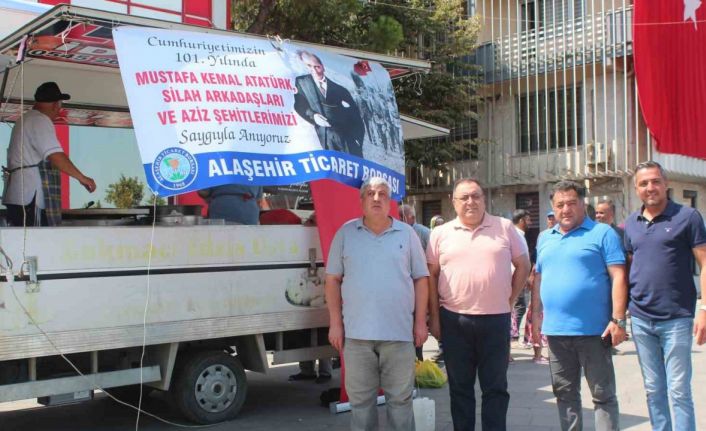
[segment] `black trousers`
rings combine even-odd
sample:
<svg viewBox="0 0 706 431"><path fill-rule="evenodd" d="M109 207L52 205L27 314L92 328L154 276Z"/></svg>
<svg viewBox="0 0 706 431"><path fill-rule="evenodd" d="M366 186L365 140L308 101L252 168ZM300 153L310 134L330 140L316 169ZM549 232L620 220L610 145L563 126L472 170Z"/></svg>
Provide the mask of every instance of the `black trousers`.
<svg viewBox="0 0 706 431"><path fill-rule="evenodd" d="M477 375L482 393L481 421L483 431L505 431L510 396L508 392L507 373L510 339L510 313L487 315L469 315L454 313L442 307L440 311L441 334L444 350L444 358L448 374L453 426L455 431L475 431L476 407L474 388Z"/></svg>

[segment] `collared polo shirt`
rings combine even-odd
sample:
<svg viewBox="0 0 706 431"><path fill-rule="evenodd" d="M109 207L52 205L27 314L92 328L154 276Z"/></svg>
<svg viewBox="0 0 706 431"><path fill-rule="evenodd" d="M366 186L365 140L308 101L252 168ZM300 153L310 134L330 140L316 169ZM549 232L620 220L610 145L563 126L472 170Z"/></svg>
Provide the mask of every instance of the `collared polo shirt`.
<svg viewBox="0 0 706 431"><path fill-rule="evenodd" d="M677 204L670 200L663 213L649 221L642 216L644 207L630 215L626 221L624 243L627 252L633 254L629 277L630 295L629 309L632 315L643 319L659 321L683 317L693 317L696 303L696 291L693 278L693 248L706 244L706 231L702 217L695 209Z"/></svg>
<svg viewBox="0 0 706 431"><path fill-rule="evenodd" d="M509 300L512 290L512 275L511 260L528 253L525 240L517 233L511 221L486 213L481 224L476 229L471 229L462 224L458 218L435 229L431 233L427 254L427 261L431 264L440 265L440 272L437 286L441 306L453 312L464 314L501 314L510 312Z"/></svg>
<svg viewBox="0 0 706 431"><path fill-rule="evenodd" d="M586 216L581 225L563 235L558 224L542 233L538 241L536 271L541 274L540 294L544 309L543 333L547 335L578 336L586 336L601 335L610 321L612 310L612 282L607 269L607 265L623 265L626 259L617 234L609 225L594 222Z"/></svg>
<svg viewBox="0 0 706 431"><path fill-rule="evenodd" d="M341 290L345 337L364 340L401 341L413 342L413 314L415 306L414 280L428 276L429 274L420 241L412 227L407 224L394 219L391 226L379 235L375 234L364 225L361 217L346 223L338 230L331 244L326 270L327 274L343 276Z"/></svg>

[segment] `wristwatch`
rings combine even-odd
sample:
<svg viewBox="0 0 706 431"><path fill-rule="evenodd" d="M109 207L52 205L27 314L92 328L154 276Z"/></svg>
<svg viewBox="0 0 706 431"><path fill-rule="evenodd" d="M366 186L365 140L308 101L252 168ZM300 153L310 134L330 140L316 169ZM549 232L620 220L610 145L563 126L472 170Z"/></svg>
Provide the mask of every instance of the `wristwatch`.
<svg viewBox="0 0 706 431"><path fill-rule="evenodd" d="M611 318L610 321L620 327L620 328L625 329L626 327L626 319L619 319Z"/></svg>

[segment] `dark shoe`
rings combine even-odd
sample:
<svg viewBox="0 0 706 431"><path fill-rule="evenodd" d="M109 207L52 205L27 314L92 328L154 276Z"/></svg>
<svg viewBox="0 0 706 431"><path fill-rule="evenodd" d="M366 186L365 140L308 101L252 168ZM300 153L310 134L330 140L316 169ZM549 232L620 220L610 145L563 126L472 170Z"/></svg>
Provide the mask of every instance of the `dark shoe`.
<svg viewBox="0 0 706 431"><path fill-rule="evenodd" d="M331 380L331 376L329 375L320 375L315 379L315 383L320 384L326 383L330 381Z"/></svg>
<svg viewBox="0 0 706 431"><path fill-rule="evenodd" d="M328 408L331 403L340 401L340 387L336 387L334 388L330 388L322 392L320 396L321 406Z"/></svg>
<svg viewBox="0 0 706 431"><path fill-rule="evenodd" d="M291 381L295 381L314 380L318 378L314 375L311 375L300 373L296 374L294 374L289 376L288 380Z"/></svg>

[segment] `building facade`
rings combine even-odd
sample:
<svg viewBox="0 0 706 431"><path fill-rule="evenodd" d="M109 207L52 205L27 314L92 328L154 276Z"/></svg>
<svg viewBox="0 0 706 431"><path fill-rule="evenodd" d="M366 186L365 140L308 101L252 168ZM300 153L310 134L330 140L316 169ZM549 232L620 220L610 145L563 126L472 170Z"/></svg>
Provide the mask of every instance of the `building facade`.
<svg viewBox="0 0 706 431"><path fill-rule="evenodd" d="M454 212L449 198L452 182L459 177L474 176L486 186L489 212L507 217L516 208L528 209L533 214L534 234L544 227L544 216L550 208L549 191L553 184L566 178L587 186L589 205L607 197L617 205L616 218L619 223L640 204L632 184L632 171L638 162L652 159L661 162L669 174L672 200L702 209L706 208L706 161L684 156L662 154L657 151L641 115L632 56L632 0L478 0L471 9L482 22L479 46L472 58L481 69L481 104L478 109L477 143L471 157L451 163L446 170L421 166L408 169L409 201L415 205L419 219L426 221L436 212L451 218Z"/></svg>

